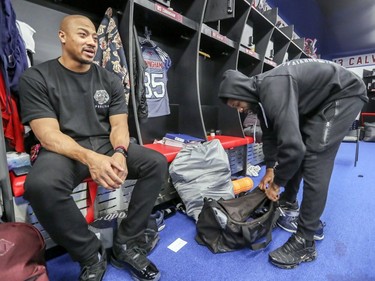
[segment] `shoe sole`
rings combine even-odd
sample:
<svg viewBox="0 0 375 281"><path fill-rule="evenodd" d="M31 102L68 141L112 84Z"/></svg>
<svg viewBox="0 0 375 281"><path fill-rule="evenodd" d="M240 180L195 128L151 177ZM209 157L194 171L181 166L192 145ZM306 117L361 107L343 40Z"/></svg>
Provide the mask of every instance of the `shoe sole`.
<svg viewBox="0 0 375 281"><path fill-rule="evenodd" d="M162 224L158 226L158 232L162 231L165 227L167 225L164 224Z"/></svg>
<svg viewBox="0 0 375 281"><path fill-rule="evenodd" d="M274 261L270 256L269 259L270 263L280 268L285 269L291 269L295 268L303 262L310 262L315 260L317 256L317 252L315 251L312 256L309 256L297 263L293 264L285 264L279 263L276 261Z"/></svg>
<svg viewBox="0 0 375 281"><path fill-rule="evenodd" d="M290 233L296 233L296 231L288 229L284 227L277 222L276 225L277 223L277 227L278 226L284 230ZM313 239L317 241L319 241L323 240L325 236L324 235L324 234L321 236L314 235Z"/></svg>
<svg viewBox="0 0 375 281"><path fill-rule="evenodd" d="M127 270L129 266L125 262L119 261L112 255L110 258L110 261L111 265L117 269L121 269L119 270L126 268ZM140 281L157 281L160 279L161 275L160 271L157 275L156 275L154 279L144 279L140 278L137 276L129 269L128 271L129 271L133 280Z"/></svg>

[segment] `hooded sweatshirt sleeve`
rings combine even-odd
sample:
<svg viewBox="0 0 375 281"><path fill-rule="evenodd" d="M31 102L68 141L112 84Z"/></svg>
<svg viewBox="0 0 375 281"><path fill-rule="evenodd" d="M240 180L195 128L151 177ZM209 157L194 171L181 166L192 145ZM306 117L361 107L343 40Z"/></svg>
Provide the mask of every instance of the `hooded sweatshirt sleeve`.
<svg viewBox="0 0 375 281"><path fill-rule="evenodd" d="M277 75L275 76L268 76L259 81L259 93L260 101L264 108L266 117L269 119L271 128L267 128L277 136L276 146L277 144L277 160L278 164L275 169L275 173L274 182L278 185L285 186L287 182L297 171L303 159L305 151L305 146L303 142L299 127L298 98L298 87L296 81L289 75Z"/></svg>
<svg viewBox="0 0 375 281"><path fill-rule="evenodd" d="M266 168L275 168L275 166L277 162L277 137L272 130L271 130L265 126L265 122L262 120L265 118L260 114L258 114L258 118L263 121L260 121L262 132L262 146L264 158L264 161L266 165Z"/></svg>

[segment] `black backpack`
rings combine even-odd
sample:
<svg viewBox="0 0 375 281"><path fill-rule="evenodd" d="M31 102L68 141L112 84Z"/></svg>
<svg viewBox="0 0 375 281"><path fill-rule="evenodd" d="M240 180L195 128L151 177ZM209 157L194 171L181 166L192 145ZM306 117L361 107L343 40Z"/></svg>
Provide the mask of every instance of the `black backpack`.
<svg viewBox="0 0 375 281"><path fill-rule="evenodd" d="M210 198L204 198L204 204L196 225L197 231L196 240L199 244L207 246L213 253L219 253L233 251L247 247L253 250L258 250L267 247L272 239L272 230L280 214L275 202L268 199L263 191L256 187L254 190L243 196L232 199L226 200L221 199L217 201Z"/></svg>

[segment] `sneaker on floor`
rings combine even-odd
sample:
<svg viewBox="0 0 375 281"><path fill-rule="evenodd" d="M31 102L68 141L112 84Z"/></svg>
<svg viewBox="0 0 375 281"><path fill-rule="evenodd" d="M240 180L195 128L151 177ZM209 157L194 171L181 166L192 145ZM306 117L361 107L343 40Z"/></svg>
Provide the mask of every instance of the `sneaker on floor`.
<svg viewBox="0 0 375 281"><path fill-rule="evenodd" d="M155 281L159 280L161 275L159 271L155 265L147 258L147 254L146 250L140 247L134 243L129 245L123 244L114 243L112 250L111 263L113 266L119 269L125 268L129 270L134 280L143 281Z"/></svg>
<svg viewBox="0 0 375 281"><path fill-rule="evenodd" d="M107 259L106 252L104 248L101 248L100 252L98 253L97 262L96 262L92 264L81 266L81 270L79 278L79 281L102 281L104 275L106 270L107 264Z"/></svg>
<svg viewBox="0 0 375 281"><path fill-rule="evenodd" d="M298 224L297 222L299 214L299 211L290 211L282 209L282 211L278 220L277 221L277 225L284 230L291 233L296 233ZM319 228L315 231L314 236L314 240L323 240L324 238L324 231L325 223L324 223L320 220Z"/></svg>
<svg viewBox="0 0 375 281"><path fill-rule="evenodd" d="M144 241L140 242L140 247L146 250L147 255L149 255L151 253L158 243L160 239L159 233L153 229L147 228L144 233Z"/></svg>
<svg viewBox="0 0 375 281"><path fill-rule="evenodd" d="M170 206L170 207L163 209L162 212L164 216L164 219L166 219L176 214L177 210L178 209L174 206Z"/></svg>
<svg viewBox="0 0 375 281"><path fill-rule="evenodd" d="M157 212L150 214L151 218L155 219L157 228L159 232L165 228L164 213L165 212L159 211L155 211Z"/></svg>
<svg viewBox="0 0 375 281"><path fill-rule="evenodd" d="M317 256L317 253L315 249L315 241L308 241L301 237L295 234L293 234L284 245L271 252L269 255L269 261L274 265L281 268L285 269L289 269L294 268L303 262L307 262L315 260Z"/></svg>

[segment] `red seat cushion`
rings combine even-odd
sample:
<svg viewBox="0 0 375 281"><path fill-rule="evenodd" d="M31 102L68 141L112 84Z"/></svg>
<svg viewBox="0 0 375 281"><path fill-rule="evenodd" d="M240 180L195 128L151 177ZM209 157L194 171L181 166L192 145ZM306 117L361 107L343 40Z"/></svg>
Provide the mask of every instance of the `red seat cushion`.
<svg viewBox="0 0 375 281"><path fill-rule="evenodd" d="M247 140L247 144L251 144L254 143L254 138L252 137L247 136L245 137Z"/></svg>
<svg viewBox="0 0 375 281"><path fill-rule="evenodd" d="M98 185L89 177L82 181L88 184L87 185L87 196L86 200L87 208L86 221L89 223L93 222L95 218L95 211L94 209L95 205L95 201L97 193ZM14 197L19 197L23 196L24 192L24 185L26 178L27 174L21 175L16 176L14 172L10 170L9 175L10 173L10 181L13 194Z"/></svg>
<svg viewBox="0 0 375 281"><path fill-rule="evenodd" d="M182 148L161 144L145 144L144 146L148 148L152 149L159 152L164 155L167 159L168 163L172 162L178 153L181 149Z"/></svg>
<svg viewBox="0 0 375 281"><path fill-rule="evenodd" d="M218 139L221 143L224 149L231 149L235 147L247 145L248 143L248 139L246 138L236 137L220 135L216 135L215 137L208 136L208 140Z"/></svg>

